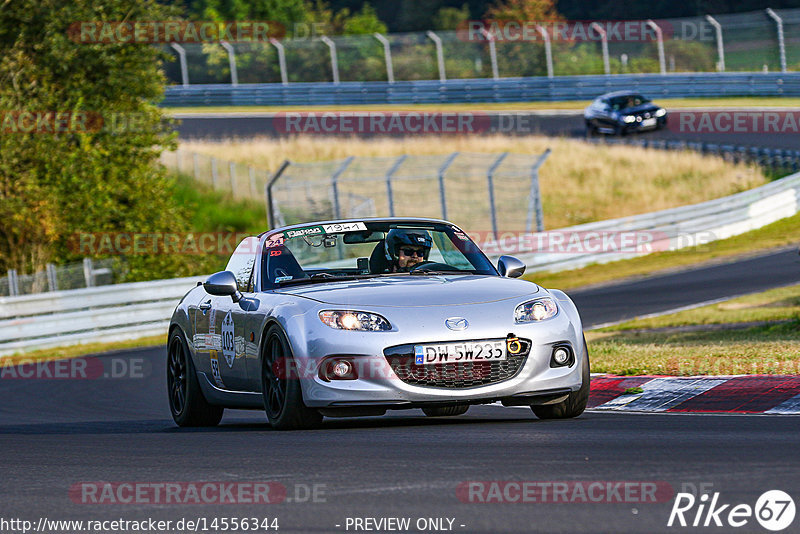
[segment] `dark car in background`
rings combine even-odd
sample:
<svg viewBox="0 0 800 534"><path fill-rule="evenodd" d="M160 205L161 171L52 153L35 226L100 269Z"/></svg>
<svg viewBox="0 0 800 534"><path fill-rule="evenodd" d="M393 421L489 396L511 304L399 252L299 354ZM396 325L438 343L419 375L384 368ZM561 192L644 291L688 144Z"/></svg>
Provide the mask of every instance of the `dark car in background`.
<svg viewBox="0 0 800 534"><path fill-rule="evenodd" d="M667 121L667 111L636 91L618 91L599 96L584 110L584 118L588 134L603 133L618 135L624 135L632 132L654 130L663 128Z"/></svg>

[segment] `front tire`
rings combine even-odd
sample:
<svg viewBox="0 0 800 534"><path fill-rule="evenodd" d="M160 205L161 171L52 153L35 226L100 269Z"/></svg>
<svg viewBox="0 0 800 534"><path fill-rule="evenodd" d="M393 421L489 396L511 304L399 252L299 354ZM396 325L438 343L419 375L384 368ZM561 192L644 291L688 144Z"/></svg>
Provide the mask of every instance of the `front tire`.
<svg viewBox="0 0 800 534"><path fill-rule="evenodd" d="M224 408L210 405L206 400L200 388L195 367L192 360L184 335L180 329L175 329L170 335L168 343L167 366L167 386L170 410L175 423L182 427L192 427L215 426L219 423L223 415Z"/></svg>
<svg viewBox="0 0 800 534"><path fill-rule="evenodd" d="M469 410L469 405L453 405L455 406L435 407L427 407L422 409L426 416L431 417L456 416L465 414Z"/></svg>
<svg viewBox="0 0 800 534"><path fill-rule="evenodd" d="M267 331L262 351L262 391L265 409L268 419L273 428L280 430L306 429L316 427L321 423L323 416L316 410L306 407L302 398L301 379L287 339L280 327L273 325Z"/></svg>
<svg viewBox="0 0 800 534"><path fill-rule="evenodd" d="M587 345L584 338L584 347L586 356L583 360L582 367L582 383L580 389L569 394L568 398L560 403L551 405L538 405L531 406L532 411L540 419L556 419L573 418L581 415L584 411L588 402L590 390L590 368Z"/></svg>

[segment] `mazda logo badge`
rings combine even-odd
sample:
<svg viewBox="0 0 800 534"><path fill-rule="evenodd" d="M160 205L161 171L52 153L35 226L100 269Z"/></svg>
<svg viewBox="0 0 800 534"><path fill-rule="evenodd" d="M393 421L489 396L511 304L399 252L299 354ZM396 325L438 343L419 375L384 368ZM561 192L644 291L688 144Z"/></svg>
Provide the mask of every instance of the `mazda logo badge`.
<svg viewBox="0 0 800 534"><path fill-rule="evenodd" d="M465 318L459 317L454 317L446 319L445 323L448 328L452 330L464 330L468 327L469 323Z"/></svg>

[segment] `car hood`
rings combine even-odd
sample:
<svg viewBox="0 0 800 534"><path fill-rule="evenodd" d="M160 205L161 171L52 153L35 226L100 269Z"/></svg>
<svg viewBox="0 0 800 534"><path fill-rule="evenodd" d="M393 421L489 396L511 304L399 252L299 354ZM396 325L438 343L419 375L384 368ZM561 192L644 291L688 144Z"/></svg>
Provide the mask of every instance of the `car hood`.
<svg viewBox="0 0 800 534"><path fill-rule="evenodd" d="M625 115L643 113L648 111L653 112L659 109L659 107L651 102L649 102L639 106L623 109L619 111L620 114Z"/></svg>
<svg viewBox="0 0 800 534"><path fill-rule="evenodd" d="M428 275L426 276L397 276L293 286L279 289L276 293L293 295L328 304L347 307L419 307L464 305L493 302L522 297L536 293L541 289L536 284L522 280L494 276L450 275Z"/></svg>

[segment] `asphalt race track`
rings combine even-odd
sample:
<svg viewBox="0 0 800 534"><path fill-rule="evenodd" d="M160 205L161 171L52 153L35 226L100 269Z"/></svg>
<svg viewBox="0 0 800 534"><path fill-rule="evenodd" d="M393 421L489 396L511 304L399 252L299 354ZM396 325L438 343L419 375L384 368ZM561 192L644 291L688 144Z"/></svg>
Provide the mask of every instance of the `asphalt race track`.
<svg viewBox="0 0 800 534"><path fill-rule="evenodd" d="M287 135L280 132L281 126L276 127L273 113L222 113L201 115L181 114L174 115L182 122L176 126L180 138L185 139L195 138L220 139L233 137L246 138L257 136L273 137ZM487 131L511 135L538 134L552 136L585 137L586 135L582 112L547 113L535 112L483 112L491 118L491 128ZM632 138L675 140L753 147L766 147L776 149L798 149L797 135L781 133L764 133L760 132L742 133L699 133L681 132L679 127L670 123L670 127L661 130L634 134Z"/></svg>
<svg viewBox="0 0 800 534"><path fill-rule="evenodd" d="M171 422L166 401L164 348L120 351L98 356L104 368L119 376L90 379L0 379L1 516L25 519L164 519L232 517L278 518L281 532L345 532L347 518L385 517L432 518L449 518L454 532L641 532L728 531L732 528L666 527L676 492L720 493L720 503L755 505L760 494L773 488L800 495L800 419L794 416L656 415L588 412L574 421L540 421L527 408L473 407L464 417L428 419L420 411L396 412L381 418L327 419L319 431L272 432L262 412L228 411L218 429L181 430ZM738 262L572 293L589 325L706 300L796 282L800 263L795 251L784 251ZM108 496L102 505L83 501L80 482L120 483L211 482L255 481L277 483L286 489L286 499L276 504L177 504L173 502L122 504ZM633 482L657 484L656 502L622 502L609 492L611 502L553 502L479 503L456 491L470 481L563 482ZM765 532L753 518L739 532ZM685 516L691 525L697 507ZM518 492L510 492L506 498L519 499Z"/></svg>

